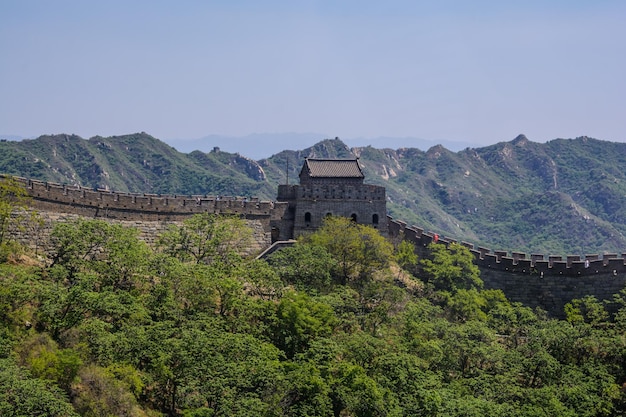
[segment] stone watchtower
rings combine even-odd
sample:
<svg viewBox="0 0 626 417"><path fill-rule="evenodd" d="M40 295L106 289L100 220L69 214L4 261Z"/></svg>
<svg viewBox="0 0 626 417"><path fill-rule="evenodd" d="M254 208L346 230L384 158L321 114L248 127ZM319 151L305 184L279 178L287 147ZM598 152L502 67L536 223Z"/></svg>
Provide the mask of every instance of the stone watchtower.
<svg viewBox="0 0 626 417"><path fill-rule="evenodd" d="M364 183L364 176L357 159L324 159L306 158L299 175L300 185L279 185L277 202L288 202L288 208L281 221L276 223L273 235L273 240L284 240L297 237L303 234L309 233L320 227L325 216L332 215L350 218L360 224L368 225L378 229L380 233L386 236L388 232L386 209L386 196L384 187Z"/></svg>

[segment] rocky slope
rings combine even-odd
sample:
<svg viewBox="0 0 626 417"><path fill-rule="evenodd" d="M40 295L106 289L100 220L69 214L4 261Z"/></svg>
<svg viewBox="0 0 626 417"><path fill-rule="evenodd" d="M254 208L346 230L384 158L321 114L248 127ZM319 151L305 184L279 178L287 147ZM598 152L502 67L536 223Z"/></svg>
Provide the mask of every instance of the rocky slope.
<svg viewBox="0 0 626 417"><path fill-rule="evenodd" d="M511 141L480 148L470 148L454 153L439 145L424 151L412 148L395 149L350 148L337 138L322 141L305 150L286 150L266 159L254 161L242 155L219 151L181 153L148 134L139 133L108 138L96 137L87 140L71 135L43 136L37 139L18 142L0 142L0 172L43 180L124 191L150 193L236 195L274 199L277 184L288 182L295 183L304 157L358 158L363 166L367 181L387 188L389 213L394 217L447 236L494 248L540 253L564 254L619 253L626 248L626 144L608 142L590 138L558 139L543 144L532 142L522 135Z"/></svg>
<svg viewBox="0 0 626 417"><path fill-rule="evenodd" d="M217 147L209 153L195 152L184 154L146 133L103 138L99 136L86 140L74 135L42 136L36 139L17 142L0 142L0 172L36 179L129 192L194 194L251 195L262 195L268 197L274 194L273 188L267 183L264 172L258 163L241 155L221 152Z"/></svg>
<svg viewBox="0 0 626 417"><path fill-rule="evenodd" d="M260 163L274 182L285 179L284 170L289 160L290 178L295 178L304 156L332 157L358 156L364 168L368 182L386 186L391 216L444 235L494 248L525 251L530 253L579 254L614 252L619 253L626 248L626 144L606 142L585 137L574 139L557 139L544 144L534 143L522 135L511 141L455 153L437 145L424 152L417 149L376 149L369 147L350 149L338 140L326 140L304 151L286 151Z"/></svg>

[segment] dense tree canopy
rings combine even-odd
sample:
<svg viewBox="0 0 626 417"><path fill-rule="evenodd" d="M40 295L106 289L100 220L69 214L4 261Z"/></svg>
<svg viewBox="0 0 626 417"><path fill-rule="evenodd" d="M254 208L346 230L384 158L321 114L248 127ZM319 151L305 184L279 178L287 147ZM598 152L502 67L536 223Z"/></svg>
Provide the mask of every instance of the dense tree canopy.
<svg viewBox="0 0 626 417"><path fill-rule="evenodd" d="M45 262L0 263L0 414L10 416L301 416L610 416L626 414L626 396L622 388L626 380L626 294L617 294L610 304L589 297L571 302L566 309L567 320L557 320L524 306L509 302L501 291L485 290L467 252L454 245L432 244L429 257L416 261L409 245L392 246L373 229L342 219L329 219L322 229L265 261L252 259L239 250L240 237L250 235L242 222L226 218L227 230L218 218L199 216L165 233L157 250L140 241L136 230L91 219L56 225Z"/></svg>
<svg viewBox="0 0 626 417"><path fill-rule="evenodd" d="M376 229L356 223L350 219L342 217L329 216L324 219L321 229L304 239L312 245L326 249L334 259L339 270L337 275L342 284L358 279L369 279L375 271L382 269L388 266L392 258L393 246L378 233Z"/></svg>

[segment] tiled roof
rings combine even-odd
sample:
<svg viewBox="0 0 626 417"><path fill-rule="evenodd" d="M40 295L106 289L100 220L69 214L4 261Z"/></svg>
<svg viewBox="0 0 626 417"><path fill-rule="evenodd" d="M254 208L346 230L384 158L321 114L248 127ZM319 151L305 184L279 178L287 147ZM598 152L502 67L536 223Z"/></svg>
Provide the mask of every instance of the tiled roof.
<svg viewBox="0 0 626 417"><path fill-rule="evenodd" d="M357 159L346 159L342 160L338 159L319 159L307 158L305 161L305 165L308 169L309 176L313 178L364 178Z"/></svg>

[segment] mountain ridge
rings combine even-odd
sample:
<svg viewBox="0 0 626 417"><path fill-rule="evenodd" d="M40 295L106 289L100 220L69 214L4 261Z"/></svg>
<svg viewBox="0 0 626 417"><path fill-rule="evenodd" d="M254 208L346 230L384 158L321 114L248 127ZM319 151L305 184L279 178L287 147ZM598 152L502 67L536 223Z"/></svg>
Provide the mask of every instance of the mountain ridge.
<svg viewBox="0 0 626 417"><path fill-rule="evenodd" d="M147 193L235 195L274 200L278 184L296 181L304 157L339 158L358 157L369 183L386 186L389 214L393 217L452 238L490 247L537 253L572 254L619 253L626 248L626 159L626 144L603 141L583 136L575 139L557 139L544 143L536 143L521 135L507 142L453 152L438 144L425 151L414 148L398 148L350 147L337 138L323 140L303 150L285 150L257 162L238 153L223 152L217 146L210 152L195 151L186 154L143 132L128 135L84 139L74 135L48 135L18 142L0 142L0 172L29 178L118 191Z"/></svg>
<svg viewBox="0 0 626 417"><path fill-rule="evenodd" d="M256 160L268 158L284 150L283 145L287 143L294 148L306 148L308 144L315 143L331 136L320 133L314 133L279 132L275 133L255 133L242 136L229 136L214 134L195 139L168 138L162 140L182 153L188 153L198 150L202 152L210 152L215 146L223 150L234 153L244 149L246 156ZM468 142L463 142L448 140L436 140L413 137L380 136L367 138L363 137L342 138L343 142L352 148L367 146L368 144L378 148L381 143L386 147L397 149L408 146L424 150L438 144L442 144L449 149L457 151L472 145Z"/></svg>

